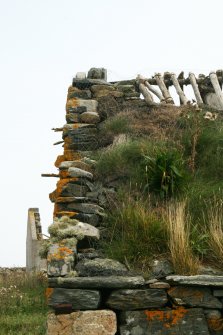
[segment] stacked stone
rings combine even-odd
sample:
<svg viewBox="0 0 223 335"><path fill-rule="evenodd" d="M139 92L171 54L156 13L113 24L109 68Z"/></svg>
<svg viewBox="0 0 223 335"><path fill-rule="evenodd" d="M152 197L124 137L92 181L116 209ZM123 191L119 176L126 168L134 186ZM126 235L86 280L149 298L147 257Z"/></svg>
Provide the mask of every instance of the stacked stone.
<svg viewBox="0 0 223 335"><path fill-rule="evenodd" d="M105 298L102 294L102 290L118 288L135 288L145 283L143 278L127 274L127 269L120 263L109 259L105 259L90 247L96 243L100 236L100 228L103 224L104 209L100 204L106 202L103 198L103 188L95 184L93 173L93 167L95 162L88 158L89 151L96 150L99 146L97 138L98 124L101 120L98 110L98 98L108 95L118 98L126 96L126 98L133 98L135 90L132 85L122 85L118 88L106 81L106 69L93 69L88 72L87 79L84 73L78 73L73 81L73 85L68 90L66 109L66 119L67 123L63 128L64 153L57 158L55 165L59 170L59 180L55 191L50 194L51 201L55 203L54 208L54 222L49 228L50 240L47 246L47 252L49 287L47 293L49 300L49 305L57 311L64 312L83 310L82 318L89 317L97 320L98 313L90 310L103 309L105 306ZM116 314L110 310L100 311L100 324L109 322L110 326L105 328L104 333L93 330L92 334L116 334ZM51 315L49 319L48 334L55 333L55 316ZM78 334L84 334L86 329L82 329Z"/></svg>
<svg viewBox="0 0 223 335"><path fill-rule="evenodd" d="M66 124L63 128L64 154L57 158L55 164L59 169L59 179L56 190L50 194L51 201L55 203L54 210L54 223L49 227L50 239L47 249L48 271L48 287L47 291L48 303L53 310L48 317L48 335L112 335L116 334L125 335L186 335L191 334L196 335L223 334L222 314L223 284L223 276L216 280L209 278L180 277L166 276L173 272L169 265L156 266L151 279L147 281L140 275L131 272L122 264L117 261L105 258L95 247L100 237L100 232L105 223L104 205L105 201L103 195L106 190L94 180L94 162L89 157L89 152L98 149L100 145L97 138L98 127L106 112L99 108L100 99L111 97L118 101L133 100L134 104L140 96L134 83L125 82L113 83L106 82L106 70L93 68L88 72L88 76L79 72L68 91L66 110Z"/></svg>

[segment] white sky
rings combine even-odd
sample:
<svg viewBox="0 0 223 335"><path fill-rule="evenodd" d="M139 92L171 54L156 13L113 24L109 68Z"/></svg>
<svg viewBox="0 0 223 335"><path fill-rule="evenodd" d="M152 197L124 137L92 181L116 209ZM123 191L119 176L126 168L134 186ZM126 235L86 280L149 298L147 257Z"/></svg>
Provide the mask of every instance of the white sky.
<svg viewBox="0 0 223 335"><path fill-rule="evenodd" d="M48 198L48 194L53 191L57 180L53 178L40 178L41 172L55 172L54 163L56 156L62 152L62 148L52 144L60 139L60 133L53 133L50 128L62 126L65 122L65 105L67 88L76 72L87 71L91 67L104 67L108 69L108 80L117 80L133 78L139 73L149 76L155 72L170 71L193 71L206 73L223 67L222 19L223 1L219 0L106 0L0 0L0 115L1 119L0 140L1 149L0 180L0 223L1 227L0 254L0 266L25 266L25 248L27 211L29 207L39 207L44 231L47 232L47 226L51 223L53 207Z"/></svg>

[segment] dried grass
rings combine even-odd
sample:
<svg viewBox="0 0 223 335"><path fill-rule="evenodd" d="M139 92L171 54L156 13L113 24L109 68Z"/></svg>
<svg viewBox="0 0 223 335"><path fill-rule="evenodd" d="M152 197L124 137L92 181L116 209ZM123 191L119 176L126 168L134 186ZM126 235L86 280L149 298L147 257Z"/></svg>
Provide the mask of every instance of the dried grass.
<svg viewBox="0 0 223 335"><path fill-rule="evenodd" d="M218 263L222 265L223 263L223 206L222 201L219 201L214 203L213 208L212 206L209 210L208 216L209 222L209 246L212 251L212 257L216 259Z"/></svg>
<svg viewBox="0 0 223 335"><path fill-rule="evenodd" d="M199 262L197 258L193 254L190 244L190 228L189 219L186 215L185 209L186 203L184 202L175 202L168 206L167 215L167 228L169 239L168 243L173 265L175 270L175 273L185 275L190 275L197 274L199 266Z"/></svg>

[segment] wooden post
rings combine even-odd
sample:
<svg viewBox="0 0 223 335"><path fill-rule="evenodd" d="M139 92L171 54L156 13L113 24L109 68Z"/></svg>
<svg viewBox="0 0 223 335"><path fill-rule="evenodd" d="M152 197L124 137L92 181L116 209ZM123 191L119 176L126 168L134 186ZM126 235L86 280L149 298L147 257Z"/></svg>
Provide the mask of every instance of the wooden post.
<svg viewBox="0 0 223 335"><path fill-rule="evenodd" d="M160 89L166 101L166 103L174 104L174 102L169 92L161 75L162 74L155 74L155 78L156 82Z"/></svg>
<svg viewBox="0 0 223 335"><path fill-rule="evenodd" d="M210 76L210 80L212 84L219 101L219 103L222 109L223 109L223 94L221 90L220 84L219 83L218 78L215 72L211 72L209 76Z"/></svg>
<svg viewBox="0 0 223 335"><path fill-rule="evenodd" d="M196 100L198 105L202 105L203 104L203 100L201 96L197 82L194 73L191 73L190 71L189 76L190 82L193 89Z"/></svg>
<svg viewBox="0 0 223 335"><path fill-rule="evenodd" d="M139 89L148 105L153 105L155 104L152 96L147 88L144 84L144 78L143 80L142 76L139 75L138 74L137 79L139 83Z"/></svg>
<svg viewBox="0 0 223 335"><path fill-rule="evenodd" d="M172 74L170 75L174 86L178 95L179 95L181 101L183 105L187 105L189 101L181 88L177 78L175 74L174 73L170 73Z"/></svg>

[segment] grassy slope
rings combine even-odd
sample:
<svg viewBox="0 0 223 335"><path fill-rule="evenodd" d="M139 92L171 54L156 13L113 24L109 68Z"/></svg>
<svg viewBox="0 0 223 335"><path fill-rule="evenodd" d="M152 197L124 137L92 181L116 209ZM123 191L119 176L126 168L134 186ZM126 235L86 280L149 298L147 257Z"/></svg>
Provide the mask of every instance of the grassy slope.
<svg viewBox="0 0 223 335"><path fill-rule="evenodd" d="M47 308L45 298L45 291L46 283L44 278L40 275L30 275L23 272L11 272L13 273L0 274L0 331L1 335L45 335L46 331L46 322Z"/></svg>
<svg viewBox="0 0 223 335"><path fill-rule="evenodd" d="M223 124L220 112L216 120L205 119L206 110L198 110L192 106L183 108L168 107L141 113L128 110L106 120L101 128L102 139L107 143L114 143L97 153L98 163L96 172L99 179L111 186L114 180L118 191L118 201L108 213L108 218L110 235L103 245L109 255L122 260L126 260L142 269L147 267L151 258L171 254L170 241L170 226L168 226L168 216L169 208L175 206L175 211L180 202L187 204L181 227L183 236L187 236L188 255L194 254L194 263L198 262L197 257L203 262L215 263L220 265L222 256L220 253L213 255L213 244L210 243L213 227L210 217L210 208L219 208L223 193L223 162L222 158L223 148ZM219 242L218 251L223 243L223 234ZM222 226L222 222L218 223L218 236ZM175 234L175 239L179 238L180 234ZM220 214L217 221L221 220Z"/></svg>

